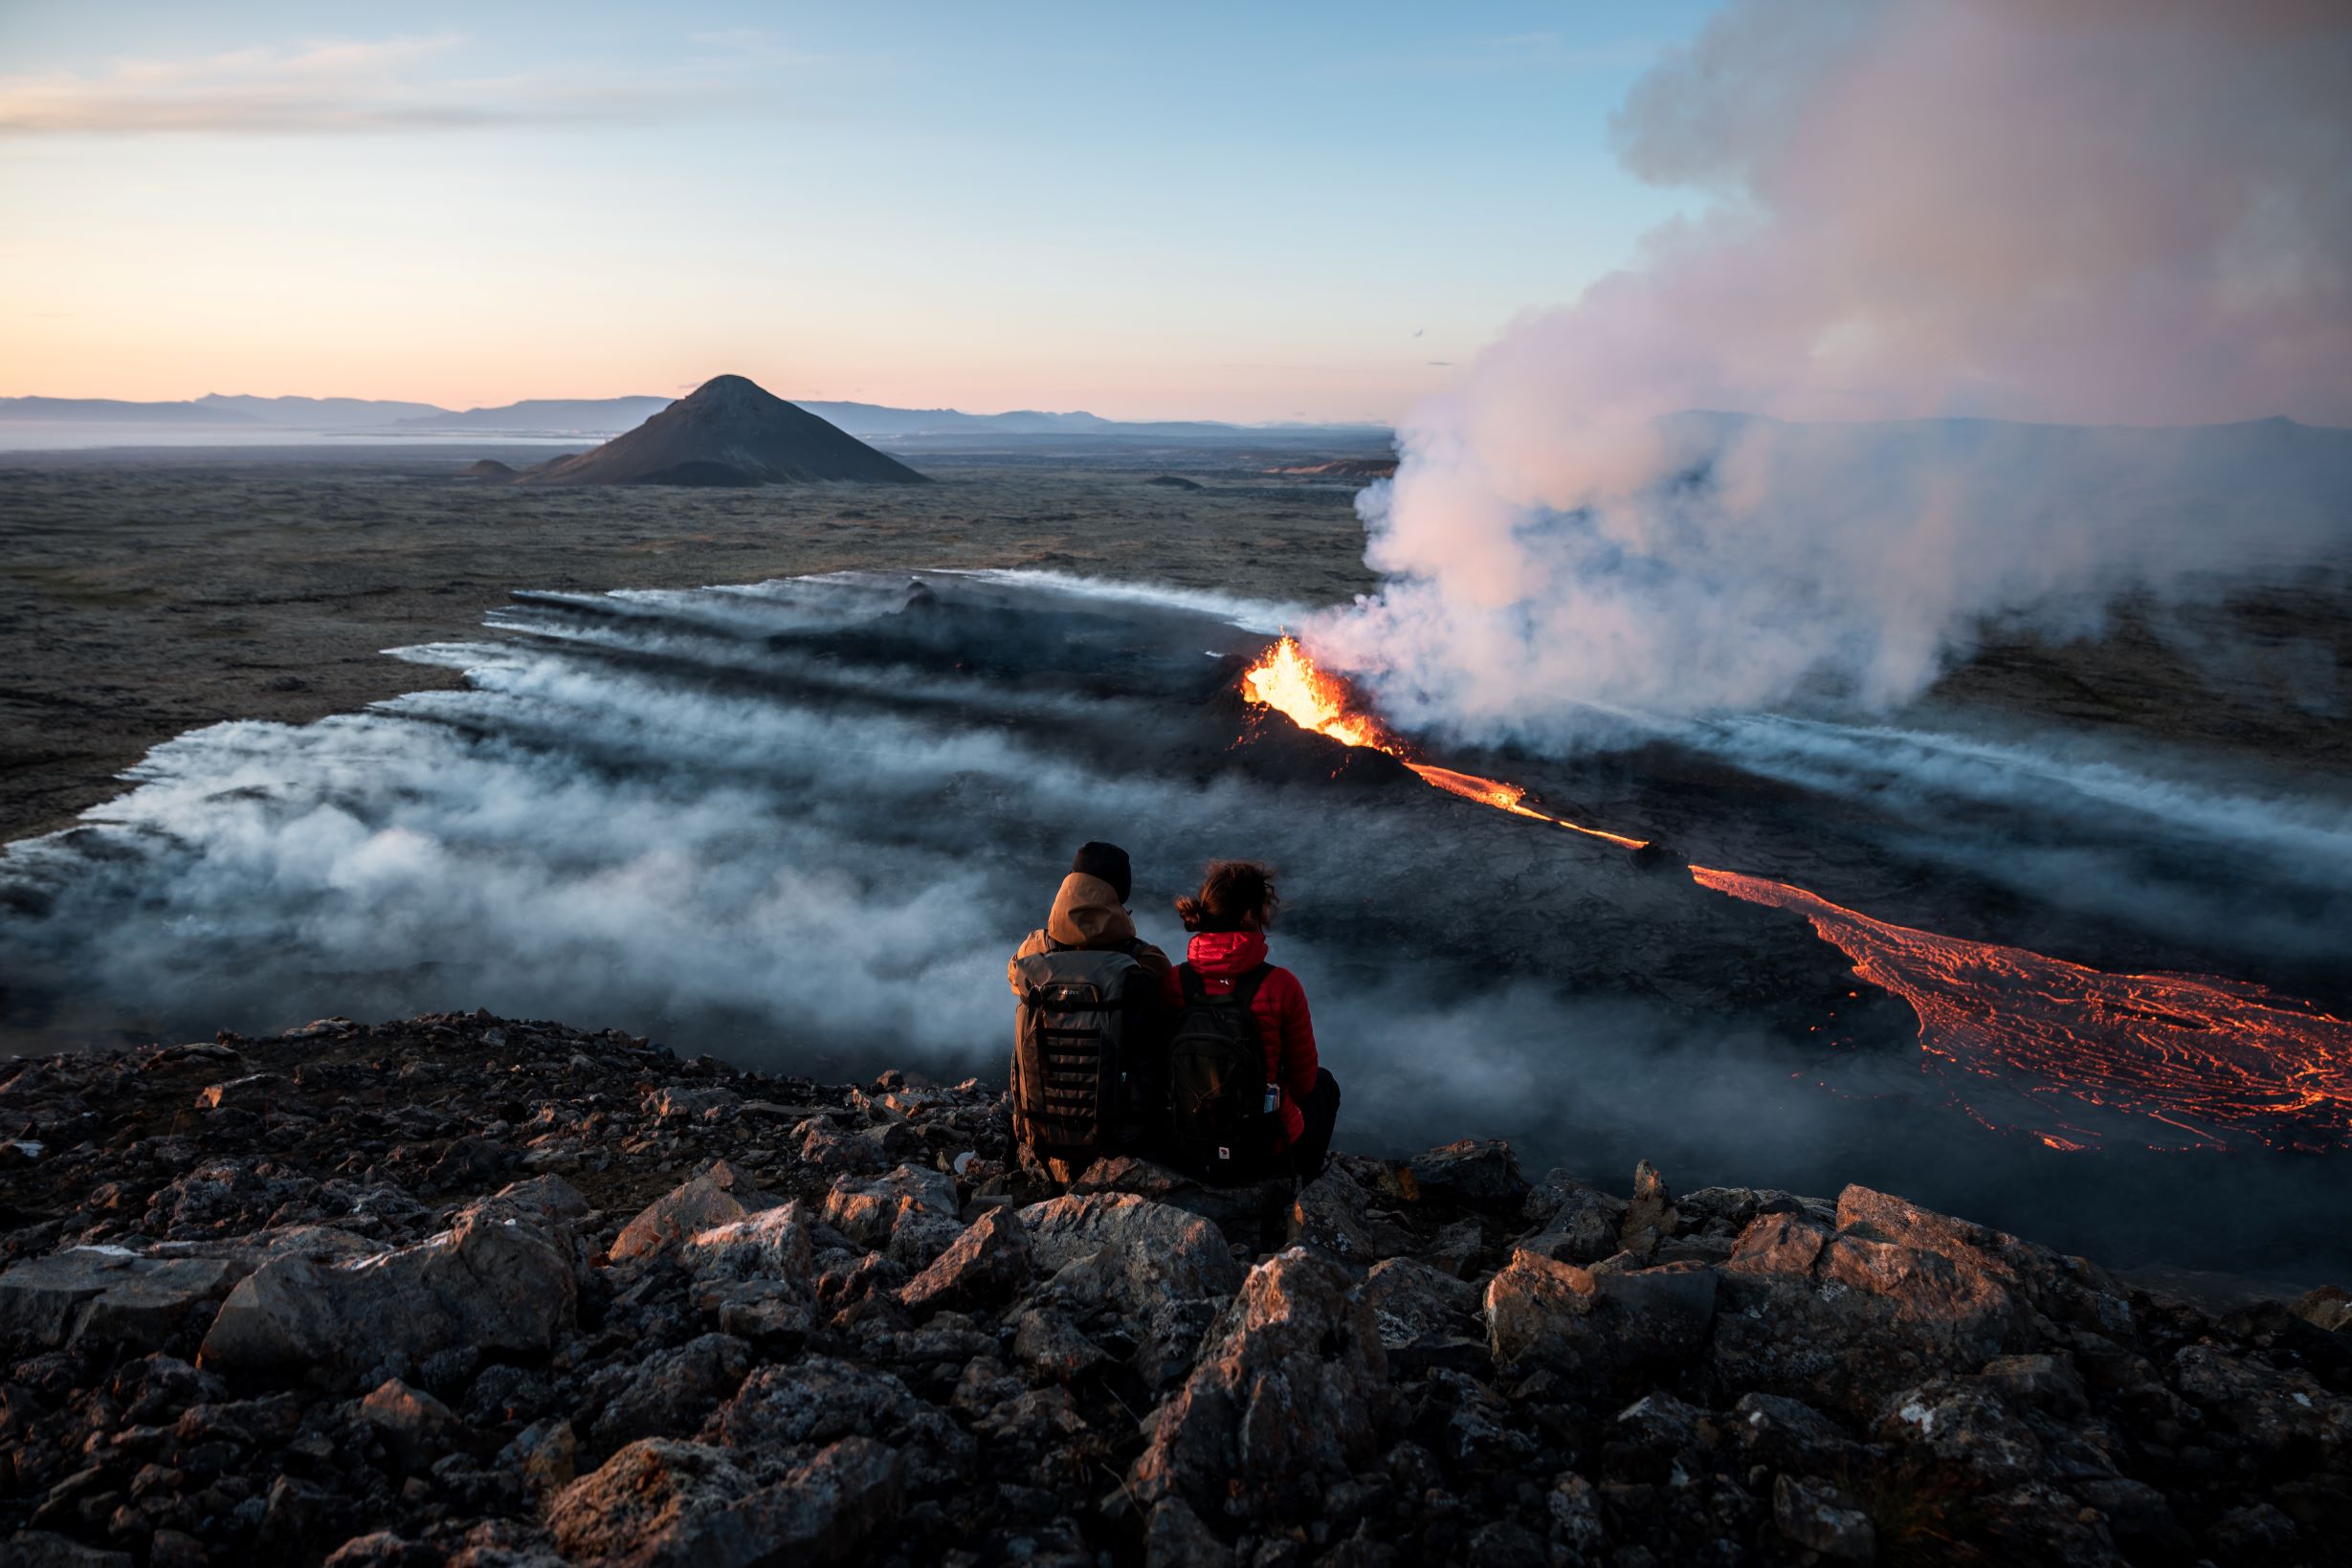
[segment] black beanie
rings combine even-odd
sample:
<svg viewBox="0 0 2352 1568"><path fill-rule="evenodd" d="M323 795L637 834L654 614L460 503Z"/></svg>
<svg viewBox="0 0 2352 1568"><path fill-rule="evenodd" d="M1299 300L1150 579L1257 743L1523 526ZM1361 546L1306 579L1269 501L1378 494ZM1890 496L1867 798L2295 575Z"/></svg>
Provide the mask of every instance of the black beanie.
<svg viewBox="0 0 2352 1568"><path fill-rule="evenodd" d="M1089 841L1077 850L1072 863L1071 872L1098 877L1111 886L1119 902L1123 905L1128 901L1131 892L1131 867L1128 854L1121 848L1106 843Z"/></svg>

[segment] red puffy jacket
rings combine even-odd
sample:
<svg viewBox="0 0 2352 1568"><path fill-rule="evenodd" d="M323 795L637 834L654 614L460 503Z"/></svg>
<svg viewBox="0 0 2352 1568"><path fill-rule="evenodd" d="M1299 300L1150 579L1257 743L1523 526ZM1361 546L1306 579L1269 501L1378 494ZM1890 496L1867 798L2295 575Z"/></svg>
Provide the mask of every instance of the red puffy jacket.
<svg viewBox="0 0 2352 1568"><path fill-rule="evenodd" d="M1309 1009L1302 986L1293 973L1279 966L1271 968L1254 992L1251 1008L1264 1052L1267 1079L1284 1091L1279 1113L1284 1146L1296 1141L1304 1130L1300 1104L1315 1091L1320 1064ZM1230 993L1236 979L1266 961L1267 943L1262 932L1202 932L1191 936L1185 968L1198 974L1209 996Z"/></svg>

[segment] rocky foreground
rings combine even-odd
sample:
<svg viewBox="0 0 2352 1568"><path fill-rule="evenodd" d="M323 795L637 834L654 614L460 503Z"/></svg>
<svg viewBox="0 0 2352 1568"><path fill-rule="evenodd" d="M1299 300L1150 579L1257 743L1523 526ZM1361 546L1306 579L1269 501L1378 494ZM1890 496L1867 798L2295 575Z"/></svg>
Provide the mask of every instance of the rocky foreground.
<svg viewBox="0 0 2352 1568"><path fill-rule="evenodd" d="M1459 1142L1402 1163L1341 1156L1318 1182L1217 1193L1134 1159L1102 1162L1067 1189L1008 1163L1004 1102L981 1085L831 1087L679 1059L640 1040L475 1014L4 1065L0 1083L0 1561L18 1564L456 1565L1021 1562L1152 1564L2336 1561L2352 1534L2352 1342L2342 1291L2218 1319L2123 1287L2094 1265L1856 1186L1828 1200L1727 1187L1675 1194L1645 1164L1628 1198L1557 1171L1531 1184L1500 1142Z"/></svg>

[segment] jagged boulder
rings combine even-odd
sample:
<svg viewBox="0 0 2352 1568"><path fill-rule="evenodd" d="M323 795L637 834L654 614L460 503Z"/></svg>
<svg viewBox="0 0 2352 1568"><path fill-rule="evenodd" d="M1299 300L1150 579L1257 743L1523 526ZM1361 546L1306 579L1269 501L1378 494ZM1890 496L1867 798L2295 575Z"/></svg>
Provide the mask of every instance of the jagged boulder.
<svg viewBox="0 0 2352 1568"><path fill-rule="evenodd" d="M76 1247L52 1255L16 1263L0 1273L0 1343L22 1349L50 1349L80 1340L144 1350L160 1344L181 1326L192 1309L226 1296L243 1271L228 1259L201 1257L159 1258L114 1246Z"/></svg>
<svg viewBox="0 0 2352 1568"><path fill-rule="evenodd" d="M1589 1270L1521 1248L1487 1286L1484 1302L1488 1344L1498 1367L1508 1371L1548 1368L1607 1387L1649 1364L1695 1354L1705 1342L1716 1313L1717 1274L1709 1266L1680 1263L1649 1268Z"/></svg>
<svg viewBox="0 0 2352 1568"><path fill-rule="evenodd" d="M576 1289L568 1245L494 1199L462 1211L449 1230L415 1245L355 1261L322 1263L300 1253L277 1257L237 1284L220 1309L203 1343L201 1365L240 1372L312 1373L345 1379L396 1354L415 1361L460 1345L487 1352L545 1353L574 1318Z"/></svg>
<svg viewBox="0 0 2352 1568"><path fill-rule="evenodd" d="M1848 1185L1838 1198L1837 1222L1840 1234L1889 1243L1944 1257L1964 1271L1995 1282L2048 1317L2111 1334L2129 1331L2134 1323L2127 1291L2105 1270L2086 1261L1988 1227L1930 1211L1902 1199L1858 1185Z"/></svg>
<svg viewBox="0 0 2352 1568"><path fill-rule="evenodd" d="M1140 1309L1164 1298L1189 1299L1231 1294L1242 1273L1218 1227L1191 1213L1129 1194L1063 1195L1018 1210L1030 1238L1033 1265L1062 1294L1093 1300L1114 1299Z"/></svg>
<svg viewBox="0 0 2352 1568"><path fill-rule="evenodd" d="M1800 1478L1784 1472L1774 1477L1773 1518L1781 1534L1798 1546L1832 1561L1869 1563L1876 1555L1876 1533L1868 1513L1831 1484L1816 1477Z"/></svg>
<svg viewBox="0 0 2352 1568"><path fill-rule="evenodd" d="M745 1456L798 1458L819 1446L858 1435L884 1440L905 1459L904 1479L925 1490L950 1486L967 1473L975 1452L973 1438L939 1409L915 1394L896 1373L828 1357L809 1356L788 1365L771 1364L756 1368L706 1425L704 1435Z"/></svg>
<svg viewBox="0 0 2352 1568"><path fill-rule="evenodd" d="M1647 1260L1655 1256L1660 1247L1680 1229L1681 1218L1663 1177L1648 1159L1638 1161L1633 1179L1633 1193L1620 1225L1620 1248Z"/></svg>
<svg viewBox="0 0 2352 1568"><path fill-rule="evenodd" d="M1014 1358L1038 1376L1067 1384L1107 1363L1112 1358L1064 1314L1049 1310L1032 1310L1020 1315L1011 1348Z"/></svg>
<svg viewBox="0 0 2352 1568"><path fill-rule="evenodd" d="M614 1366L591 1381L589 1393L602 1405L588 1432L599 1448L612 1448L643 1437L682 1437L698 1430L715 1408L737 1392L750 1367L752 1350L743 1340L724 1334L705 1334L681 1345L655 1352L639 1363Z"/></svg>
<svg viewBox="0 0 2352 1568"><path fill-rule="evenodd" d="M1271 1256L1251 1270L1189 1379L1150 1419L1148 1444L1130 1474L1135 1500L1147 1509L1173 1495L1201 1508L1251 1516L1286 1517L1312 1513L1322 1487L1342 1483L1375 1456L1388 1414L1386 1358L1372 1314L1343 1269L1300 1248Z"/></svg>
<svg viewBox="0 0 2352 1568"><path fill-rule="evenodd" d="M677 1249L679 1261L694 1279L694 1301L724 1333L754 1340L788 1341L810 1331L818 1309L810 1216L797 1201L692 1234Z"/></svg>
<svg viewBox="0 0 2352 1568"><path fill-rule="evenodd" d="M1027 1283L1031 1272L1031 1252L1026 1226L1014 1211L998 1206L986 1211L900 1292L900 1301L913 1313L992 1304L1010 1298Z"/></svg>
<svg viewBox="0 0 2352 1568"><path fill-rule="evenodd" d="M1365 1269L1381 1260L1409 1252L1416 1244L1409 1232L1373 1210L1372 1196L1344 1165L1336 1160L1298 1190L1291 1205L1287 1239L1291 1245L1301 1246L1356 1270Z"/></svg>
<svg viewBox="0 0 2352 1568"><path fill-rule="evenodd" d="M1780 1470L1817 1474L1839 1474L1858 1447L1853 1437L1837 1424L1803 1402L1778 1395L1750 1393L1742 1396L1733 1407L1732 1434L1749 1462Z"/></svg>
<svg viewBox="0 0 2352 1568"><path fill-rule="evenodd" d="M2228 1356L2210 1345L2188 1345L2178 1353L2172 1362L2172 1377L2183 1396L2241 1435L2259 1451L2275 1453L2299 1441L2337 1456L2352 1453L2352 1400L2334 1394L2303 1369L2276 1370L2249 1358Z"/></svg>
<svg viewBox="0 0 2352 1568"><path fill-rule="evenodd" d="M1871 1420L1886 1396L1936 1375L1973 1371L2003 1352L2027 1348L2031 1311L2008 1283L2016 1276L2007 1267L1989 1267L1986 1251L1927 1226L1904 1226L1904 1234L1942 1240L1949 1253L1893 1240L1871 1224L1831 1228L1808 1215L1773 1212L1751 1222L1723 1268L1711 1356L1718 1377L1729 1386L1778 1393Z"/></svg>
<svg viewBox="0 0 2352 1568"><path fill-rule="evenodd" d="M856 1245L885 1251L892 1260L912 1270L923 1269L959 1237L963 1229L958 1221L959 1199L954 1179L939 1169L901 1164L880 1178L836 1177L826 1198L822 1220Z"/></svg>
<svg viewBox="0 0 2352 1568"><path fill-rule="evenodd" d="M2043 1447L2033 1432L1980 1380L1961 1380L1939 1379L1897 1393L1891 1399L1875 1434L1881 1441L1905 1447L1962 1475L1974 1488L1996 1488L2033 1478L2043 1466Z"/></svg>
<svg viewBox="0 0 2352 1568"><path fill-rule="evenodd" d="M457 1429L457 1420L448 1406L431 1394L413 1388L398 1378L387 1380L356 1403L356 1416L378 1435L394 1463L410 1471L420 1470L448 1452Z"/></svg>
<svg viewBox="0 0 2352 1568"><path fill-rule="evenodd" d="M675 1249L693 1235L739 1221L747 1213L743 1204L707 1176L697 1176L648 1206L624 1226L609 1251L614 1263L640 1261Z"/></svg>
<svg viewBox="0 0 2352 1568"><path fill-rule="evenodd" d="M1490 1354L1480 1330L1481 1294L1477 1287L1414 1259L1390 1259L1373 1266L1361 1288L1361 1297L1370 1310L1387 1359L1400 1376L1438 1365L1472 1371L1487 1362Z"/></svg>
<svg viewBox="0 0 2352 1568"><path fill-rule="evenodd" d="M1426 1197L1442 1198L1470 1206L1504 1212L1518 1211L1531 1190L1507 1139L1466 1138L1416 1155L1407 1166L1414 1190Z"/></svg>
<svg viewBox="0 0 2352 1568"><path fill-rule="evenodd" d="M1629 1206L1628 1202L1573 1178L1564 1171L1553 1171L1528 1195L1521 1211L1538 1224L1515 1244L1561 1262L1586 1265L1597 1263L1620 1250Z"/></svg>
<svg viewBox="0 0 2352 1568"><path fill-rule="evenodd" d="M632 1443L558 1495L547 1513L548 1529L566 1558L579 1564L627 1564L632 1568L753 1568L757 1565L838 1562L850 1559L876 1524L899 1505L903 1469L897 1452L866 1437L850 1437L829 1447L781 1480L764 1486L721 1449L655 1438Z"/></svg>
<svg viewBox="0 0 2352 1568"><path fill-rule="evenodd" d="M134 1568L130 1553L89 1548L66 1535L46 1530L28 1530L16 1532L0 1544L0 1560L12 1568Z"/></svg>

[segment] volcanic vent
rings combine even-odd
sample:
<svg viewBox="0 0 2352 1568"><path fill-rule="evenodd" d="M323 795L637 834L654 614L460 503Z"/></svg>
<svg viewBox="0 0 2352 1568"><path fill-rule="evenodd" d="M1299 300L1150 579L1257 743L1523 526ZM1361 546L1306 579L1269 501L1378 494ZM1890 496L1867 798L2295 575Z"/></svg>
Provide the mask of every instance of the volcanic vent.
<svg viewBox="0 0 2352 1568"><path fill-rule="evenodd" d="M2253 1148L2333 1151L2352 1139L2352 1021L2252 984L2206 975L2110 973L2025 949L1953 938L1873 918L1788 883L1712 867L1691 866L1697 884L1738 899L1798 914L1853 962L1857 977L1907 1004L1918 1018L1921 1071L1941 1078L1950 1101L1991 1130L2026 1133L2053 1150L2076 1151L2118 1140L2160 1150ZM1343 679L1320 669L1295 639L1284 636L1243 674L1242 695L1312 731L1395 756L1431 785L1479 804L1640 850L1647 842L1585 826L1536 808L1520 785L1428 764L1362 703Z"/></svg>
<svg viewBox="0 0 2352 1568"><path fill-rule="evenodd" d="M632 431L580 455L560 460L527 476L529 482L732 486L832 480L877 483L924 483L926 477L799 407L776 397L744 377L722 374Z"/></svg>

